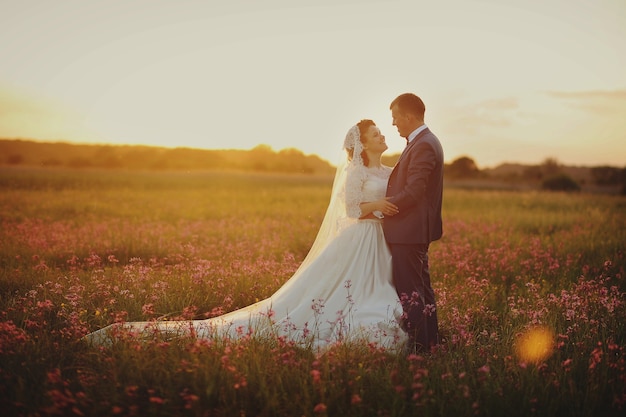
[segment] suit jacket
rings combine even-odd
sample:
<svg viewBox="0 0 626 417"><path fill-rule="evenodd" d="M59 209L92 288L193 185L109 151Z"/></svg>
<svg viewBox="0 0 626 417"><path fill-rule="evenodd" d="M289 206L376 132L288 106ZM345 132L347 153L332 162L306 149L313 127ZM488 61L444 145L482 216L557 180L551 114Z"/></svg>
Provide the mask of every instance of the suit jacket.
<svg viewBox="0 0 626 417"><path fill-rule="evenodd" d="M442 218L441 214L443 193L443 149L437 137L427 128L409 143L400 157L390 176L386 194L399 209L399 213L394 216L384 217L383 228L386 240L391 244L427 244L442 237Z"/></svg>

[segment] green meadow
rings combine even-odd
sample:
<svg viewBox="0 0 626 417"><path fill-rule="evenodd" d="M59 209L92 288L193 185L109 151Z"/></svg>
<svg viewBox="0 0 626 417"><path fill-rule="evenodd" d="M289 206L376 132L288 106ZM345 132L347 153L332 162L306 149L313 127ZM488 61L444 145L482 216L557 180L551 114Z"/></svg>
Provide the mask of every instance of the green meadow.
<svg viewBox="0 0 626 417"><path fill-rule="evenodd" d="M143 341L124 339L107 348L89 346L80 340L84 335L114 322L207 318L240 308L271 295L293 274L313 242L330 195L332 176L286 174L1 168L0 175L0 406L5 416L535 416L622 416L626 411L626 259L626 197L600 194L464 189L447 183L444 198L444 237L431 245L430 260L444 344L431 354L406 356L367 345L340 344L320 353L281 339L244 338L240 341L187 339Z"/></svg>

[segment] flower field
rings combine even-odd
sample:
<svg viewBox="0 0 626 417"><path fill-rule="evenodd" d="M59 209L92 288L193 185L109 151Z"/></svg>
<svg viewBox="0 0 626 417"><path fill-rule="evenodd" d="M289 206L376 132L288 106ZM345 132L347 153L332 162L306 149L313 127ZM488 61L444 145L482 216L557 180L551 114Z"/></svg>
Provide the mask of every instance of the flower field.
<svg viewBox="0 0 626 417"><path fill-rule="evenodd" d="M271 295L293 273L313 242L329 197L332 177L320 176L195 172L152 172L44 170L0 169L0 407L4 416L552 416L623 416L626 412L626 197L602 195L468 190L446 187L444 198L444 238L431 245L430 261L444 343L433 354L405 356L366 345L339 344L321 354L281 339L244 338L239 341L181 339L145 341L125 339L105 349L86 345L80 337L114 322L208 318L242 307Z"/></svg>

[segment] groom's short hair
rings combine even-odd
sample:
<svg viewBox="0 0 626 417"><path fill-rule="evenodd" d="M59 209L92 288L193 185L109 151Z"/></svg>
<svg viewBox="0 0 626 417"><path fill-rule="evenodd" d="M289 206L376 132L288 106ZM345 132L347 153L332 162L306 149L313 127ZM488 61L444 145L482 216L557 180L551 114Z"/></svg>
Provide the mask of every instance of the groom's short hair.
<svg viewBox="0 0 626 417"><path fill-rule="evenodd" d="M390 109L396 106L402 111L416 116L422 119L424 118L425 110L425 105L421 98L416 95L412 93L404 93L395 98L391 104Z"/></svg>

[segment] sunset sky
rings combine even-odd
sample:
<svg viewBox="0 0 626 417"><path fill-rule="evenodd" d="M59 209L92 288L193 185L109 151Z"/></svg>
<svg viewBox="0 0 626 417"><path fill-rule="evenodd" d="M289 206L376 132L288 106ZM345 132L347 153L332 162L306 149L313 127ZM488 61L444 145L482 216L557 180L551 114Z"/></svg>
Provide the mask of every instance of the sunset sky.
<svg viewBox="0 0 626 417"><path fill-rule="evenodd" d="M404 143L391 123L389 102L400 93L415 92L427 105L426 122L442 142L448 163L461 156L471 156L480 167L493 167L502 162L539 163L549 157L569 165L603 165L626 166L626 1L622 0L302 0L233 0L229 1L149 0L5 0L0 3L0 138L21 138L88 143L134 144L215 149L247 149L266 143L276 150L293 147L336 163L346 131L361 118L373 118L387 138L390 153L400 152Z"/></svg>

